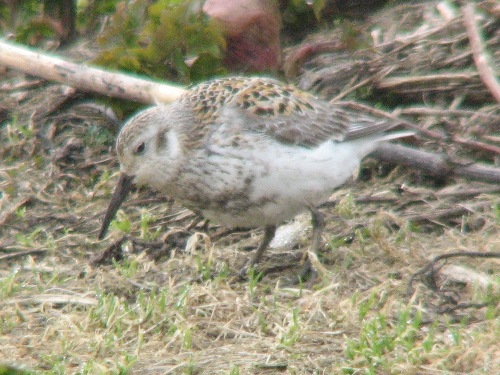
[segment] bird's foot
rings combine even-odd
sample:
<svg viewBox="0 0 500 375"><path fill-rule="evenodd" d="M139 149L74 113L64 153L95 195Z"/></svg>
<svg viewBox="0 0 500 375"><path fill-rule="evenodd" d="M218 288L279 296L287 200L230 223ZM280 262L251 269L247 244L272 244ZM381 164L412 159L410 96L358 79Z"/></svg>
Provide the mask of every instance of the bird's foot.
<svg viewBox="0 0 500 375"><path fill-rule="evenodd" d="M264 273L258 270L255 264L252 264L252 262L249 262L248 264L243 267L238 271L237 276L240 281L254 280L259 281L261 280L264 274Z"/></svg>
<svg viewBox="0 0 500 375"><path fill-rule="evenodd" d="M295 280L294 284L301 284L305 282L314 283L318 276L318 273L310 260L308 256L307 256L305 261L300 271Z"/></svg>

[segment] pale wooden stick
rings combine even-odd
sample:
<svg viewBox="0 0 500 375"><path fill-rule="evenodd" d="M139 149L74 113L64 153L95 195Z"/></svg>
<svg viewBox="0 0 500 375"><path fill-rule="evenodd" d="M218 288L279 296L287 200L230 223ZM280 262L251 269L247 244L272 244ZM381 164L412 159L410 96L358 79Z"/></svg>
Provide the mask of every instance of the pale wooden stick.
<svg viewBox="0 0 500 375"><path fill-rule="evenodd" d="M32 51L26 47L17 46L0 40L0 65L14 69L49 80L60 82L80 90L92 92L107 96L149 104L170 103L186 91L179 86L162 84L149 80L134 77L121 73L111 72L81 64L77 64L58 58Z"/></svg>
<svg viewBox="0 0 500 375"><path fill-rule="evenodd" d="M475 11L473 3L468 3L462 8L463 16L463 21L469 38L469 42L476 67L481 79L498 103L500 100L500 84L497 79L496 75L491 66L488 65L488 57L484 49L479 30L475 18Z"/></svg>

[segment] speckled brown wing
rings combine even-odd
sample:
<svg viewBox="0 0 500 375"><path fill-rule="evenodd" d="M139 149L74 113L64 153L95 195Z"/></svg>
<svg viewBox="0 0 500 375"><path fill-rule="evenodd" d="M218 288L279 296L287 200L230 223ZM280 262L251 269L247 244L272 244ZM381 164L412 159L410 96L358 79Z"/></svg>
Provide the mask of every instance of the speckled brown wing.
<svg viewBox="0 0 500 375"><path fill-rule="evenodd" d="M184 136L184 142L189 150L194 150L207 144L209 138L220 124L220 118L221 110L226 104L230 100L243 88L248 84L249 78L243 77L228 77L208 81L201 83L189 88L187 92L178 99L179 104L186 106L185 110L190 112L193 120L185 124L184 123L181 129Z"/></svg>
<svg viewBox="0 0 500 375"><path fill-rule="evenodd" d="M221 108L230 100L242 89L247 86L250 78L244 77L230 77L217 79L204 82L192 87L183 95L179 98L179 102L188 103L196 117L196 121L204 126L217 120Z"/></svg>
<svg viewBox="0 0 500 375"><path fill-rule="evenodd" d="M314 147L328 140L334 140L341 141L345 139L349 123L345 117L342 110L305 92L299 90L293 86L283 84L272 79L259 77L248 80L247 85L239 90L226 104L226 111L221 115L226 117L230 116L240 118L246 129L263 133L285 144L300 145L306 147Z"/></svg>
<svg viewBox="0 0 500 375"><path fill-rule="evenodd" d="M274 79L261 77L229 77L205 82L193 87L180 98L180 102L188 102L195 116L195 122L190 130L190 136L193 146L206 141L205 137L213 131L213 125L229 122L242 124L246 130L261 132L283 143L311 147L316 146L328 140L341 141L365 137L384 131L396 125L386 119L375 118L368 113L352 109L341 104L332 104L300 90L293 86L284 84Z"/></svg>

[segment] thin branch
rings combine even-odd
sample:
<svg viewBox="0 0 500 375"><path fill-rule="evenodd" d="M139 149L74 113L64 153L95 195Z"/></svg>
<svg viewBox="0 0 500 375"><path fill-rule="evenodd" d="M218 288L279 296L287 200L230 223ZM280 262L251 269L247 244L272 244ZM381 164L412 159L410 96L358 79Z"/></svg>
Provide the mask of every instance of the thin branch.
<svg viewBox="0 0 500 375"><path fill-rule="evenodd" d="M483 82L497 102L500 102L500 85L492 68L488 64L488 58L486 53L484 50L478 26L475 20L475 13L474 4L469 2L462 7L463 16L463 20L469 39L470 46L472 51L474 62L477 68L480 77Z"/></svg>
<svg viewBox="0 0 500 375"><path fill-rule="evenodd" d="M500 185L496 186L491 186L480 188L474 188L462 190L452 191L439 191L434 193L435 196L439 198L451 197L456 198L466 198L483 194L489 194L500 193Z"/></svg>
<svg viewBox="0 0 500 375"><path fill-rule="evenodd" d="M15 214L18 210L27 206L33 203L36 197L32 196L28 196L28 197L22 199L11 207L11 208L6 211L0 215L0 226L2 226L6 224Z"/></svg>
<svg viewBox="0 0 500 375"><path fill-rule="evenodd" d="M0 41L0 65L12 68L33 75L72 86L80 90L92 92L108 96L149 104L172 102L186 90L178 86L161 84L153 81L134 77L121 73L111 72L81 64L77 64L54 57L32 51L27 48Z"/></svg>
<svg viewBox="0 0 500 375"><path fill-rule="evenodd" d="M439 261L444 260L451 258L458 257L483 258L500 258L500 252L454 252L440 255L435 257L424 267L412 275L408 283L407 290L407 295L412 295L414 291L413 284L416 278L419 277L428 281L426 285L432 289L437 291L437 287L433 281L435 280L435 272L434 268Z"/></svg>
<svg viewBox="0 0 500 375"><path fill-rule="evenodd" d="M464 82L473 82L478 74L475 73L467 72L454 73L450 73L430 74L418 76L402 76L384 77L379 83L378 87L381 88L388 89L410 84L415 85L421 85L433 83L443 86L448 83L454 83L456 84ZM451 90L456 88L449 87L450 91Z"/></svg>
<svg viewBox="0 0 500 375"><path fill-rule="evenodd" d="M352 92L356 90L360 87L362 87L372 82L377 81L382 79L391 73L395 69L392 67L388 67L383 69L378 73L367 78L355 84L344 90L331 99L330 102L336 102L342 99Z"/></svg>
<svg viewBox="0 0 500 375"><path fill-rule="evenodd" d="M409 121L397 117L391 114L359 103L348 101L342 101L337 103L352 109L356 109L370 113L375 116L379 116L391 119L398 122L406 128L414 130L418 133L417 134L444 142L447 141L452 141L470 149L482 151L500 155L500 147L485 143L461 138L462 137L452 137L451 139L437 132L423 128Z"/></svg>
<svg viewBox="0 0 500 375"><path fill-rule="evenodd" d="M440 178L447 178L455 176L492 183L500 183L500 169L486 166L474 163L475 164L462 165L454 163L447 158L443 156L395 144L382 144L372 155L380 160L421 170Z"/></svg>
<svg viewBox="0 0 500 375"><path fill-rule="evenodd" d="M477 141L469 139L465 139L461 137L453 136L452 141L458 144L463 145L471 149L494 154L500 155L500 147L482 142Z"/></svg>
<svg viewBox="0 0 500 375"><path fill-rule="evenodd" d="M48 249L32 249L28 250L25 250L8 253L0 256L0 262L7 261L5 260L10 260L21 257L34 254L42 254L48 251L46 250Z"/></svg>
<svg viewBox="0 0 500 375"><path fill-rule="evenodd" d="M419 107L415 106L413 107L407 107L398 109L398 114L410 115L433 116L461 117L470 117L475 116L487 118L491 118L492 121L500 122L500 116L493 113L477 112L479 111L456 109L445 109L429 107Z"/></svg>
<svg viewBox="0 0 500 375"><path fill-rule="evenodd" d="M433 221L442 218L449 218L458 216L463 215L473 210L477 210L484 207L491 207L491 201L486 201L475 204L470 207L462 206L456 206L451 208L438 210L434 210L429 213L418 214L402 215L402 217L406 220L414 222L417 221Z"/></svg>

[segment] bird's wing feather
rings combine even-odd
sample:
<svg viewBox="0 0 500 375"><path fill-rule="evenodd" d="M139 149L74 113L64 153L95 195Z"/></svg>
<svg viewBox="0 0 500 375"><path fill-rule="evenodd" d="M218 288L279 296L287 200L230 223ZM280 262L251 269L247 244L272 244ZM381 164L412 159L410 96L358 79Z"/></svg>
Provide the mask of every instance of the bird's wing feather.
<svg viewBox="0 0 500 375"><path fill-rule="evenodd" d="M387 130L398 124L394 120L372 115L370 111L352 107L348 102L330 103L298 89L293 86L284 84L274 79L259 77L230 77L205 82L192 88L180 99L181 103L188 103L195 116L194 121L190 128L189 137L195 143L205 142L220 125L241 127L248 131L258 132L286 144L299 145L305 147L315 147L328 140L341 141L367 137Z"/></svg>
<svg viewBox="0 0 500 375"><path fill-rule="evenodd" d="M249 80L247 86L238 91L228 102L222 112L223 116L229 115L241 118L247 130L260 132L283 143L311 147L319 145L328 139L342 141L345 137L348 123L342 118L342 113L335 108L307 93L299 90L292 86L285 85L275 80L258 78Z"/></svg>
<svg viewBox="0 0 500 375"><path fill-rule="evenodd" d="M271 79L254 78L248 80L248 84L240 89L226 102L221 111L222 120L232 120L227 116L237 116L247 130L258 131L283 143L311 147L317 146L328 140L341 141L366 137L386 130L396 125L394 121L376 117L350 109L342 104L334 104L319 99L292 86L286 85Z"/></svg>
<svg viewBox="0 0 500 375"><path fill-rule="evenodd" d="M336 102L335 105L339 110L343 112L349 123L349 127L346 134L346 140L350 140L368 137L384 132L402 124L402 122L395 118L391 118L384 112L380 111L368 106L357 103L349 102Z"/></svg>

